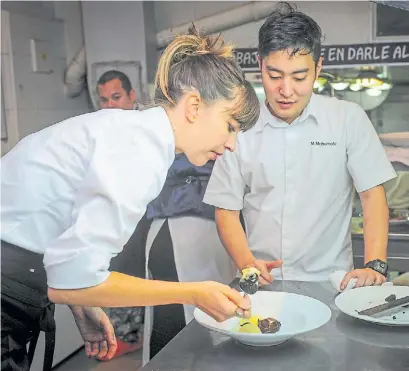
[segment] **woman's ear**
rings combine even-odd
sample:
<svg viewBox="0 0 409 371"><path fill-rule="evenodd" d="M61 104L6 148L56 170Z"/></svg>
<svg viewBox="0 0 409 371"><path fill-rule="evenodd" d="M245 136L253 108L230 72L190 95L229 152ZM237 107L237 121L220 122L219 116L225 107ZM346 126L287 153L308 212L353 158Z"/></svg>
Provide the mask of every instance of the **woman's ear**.
<svg viewBox="0 0 409 371"><path fill-rule="evenodd" d="M194 123L196 120L199 114L199 108L201 100L200 94L196 91L191 91L193 92L189 92L186 98L185 103L185 111L186 117L189 123Z"/></svg>

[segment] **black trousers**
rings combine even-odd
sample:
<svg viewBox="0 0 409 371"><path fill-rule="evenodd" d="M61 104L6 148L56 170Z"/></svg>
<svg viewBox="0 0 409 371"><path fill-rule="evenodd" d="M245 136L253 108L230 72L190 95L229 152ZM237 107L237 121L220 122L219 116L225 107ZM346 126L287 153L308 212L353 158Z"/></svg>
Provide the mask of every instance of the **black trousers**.
<svg viewBox="0 0 409 371"><path fill-rule="evenodd" d="M150 359L152 358L186 326L183 304L169 304L171 305L153 306L153 325L150 342ZM148 266L154 280L170 281L175 282L179 281L176 269L172 242L167 219L161 228L152 245L149 256Z"/></svg>
<svg viewBox="0 0 409 371"><path fill-rule="evenodd" d="M47 295L46 273L43 264L43 255L34 253L8 243L1 240L1 324L2 328L1 337L1 371L28 371L31 365L40 330L45 332L46 343L43 370L47 371L51 370L53 358L55 341L54 305L49 301ZM29 351L26 350L29 343Z"/></svg>

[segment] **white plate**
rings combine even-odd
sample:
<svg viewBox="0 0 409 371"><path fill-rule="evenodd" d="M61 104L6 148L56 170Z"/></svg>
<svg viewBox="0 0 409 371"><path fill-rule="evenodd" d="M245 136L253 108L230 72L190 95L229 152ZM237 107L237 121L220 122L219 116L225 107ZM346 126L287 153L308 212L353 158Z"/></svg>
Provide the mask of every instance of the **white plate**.
<svg viewBox="0 0 409 371"><path fill-rule="evenodd" d="M360 315L358 313L359 311L385 303L385 298L395 293L397 299L409 295L409 287L399 286L369 286L348 290L340 294L335 298L335 303L339 310L348 315L362 320L378 324L392 326L409 326L409 308L399 308L398 312L381 317L375 317Z"/></svg>
<svg viewBox="0 0 409 371"><path fill-rule="evenodd" d="M315 329L327 323L331 317L331 311L329 307L323 303L310 297L291 293L260 291L250 297L252 305L252 314L264 317L273 317L281 322L281 327L279 331L273 334L253 334L241 333L234 330L238 327L240 319L235 317L223 322L219 323L198 308L195 309L194 314L195 319L203 326L212 330L220 332L233 338L246 345L259 346L269 346L279 344L295 336Z"/></svg>

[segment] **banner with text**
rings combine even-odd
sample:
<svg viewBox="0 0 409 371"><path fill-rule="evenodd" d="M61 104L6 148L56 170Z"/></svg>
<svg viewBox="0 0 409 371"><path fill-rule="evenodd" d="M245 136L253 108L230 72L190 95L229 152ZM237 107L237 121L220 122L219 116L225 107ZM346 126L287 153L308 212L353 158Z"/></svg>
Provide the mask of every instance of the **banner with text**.
<svg viewBox="0 0 409 371"><path fill-rule="evenodd" d="M409 65L409 42L393 42L389 43L356 44L352 45L323 45L321 51L321 55L323 58L323 65L336 67L358 65ZM239 48L235 50L235 54L237 61L243 70L258 70L257 52L257 48Z"/></svg>

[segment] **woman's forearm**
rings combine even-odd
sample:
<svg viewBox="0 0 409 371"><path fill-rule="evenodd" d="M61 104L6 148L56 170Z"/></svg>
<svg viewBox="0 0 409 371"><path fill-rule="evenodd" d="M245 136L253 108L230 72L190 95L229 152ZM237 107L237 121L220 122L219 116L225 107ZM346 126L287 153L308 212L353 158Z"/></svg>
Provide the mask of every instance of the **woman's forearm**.
<svg viewBox="0 0 409 371"><path fill-rule="evenodd" d="M48 288L48 295L50 300L56 303L61 304L96 307L121 307L144 306L163 305L172 303L185 304L193 304L194 300L196 287L191 283L180 283L150 280L146 280L115 272L112 272L107 279L99 285L92 287L80 289L58 289Z"/></svg>

